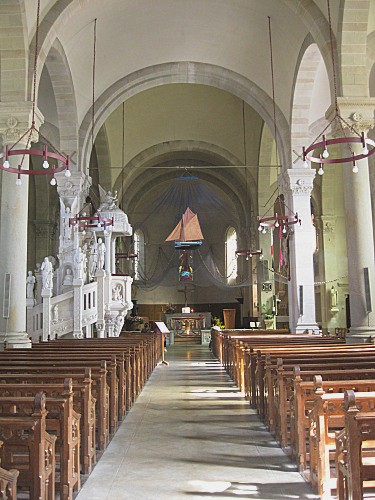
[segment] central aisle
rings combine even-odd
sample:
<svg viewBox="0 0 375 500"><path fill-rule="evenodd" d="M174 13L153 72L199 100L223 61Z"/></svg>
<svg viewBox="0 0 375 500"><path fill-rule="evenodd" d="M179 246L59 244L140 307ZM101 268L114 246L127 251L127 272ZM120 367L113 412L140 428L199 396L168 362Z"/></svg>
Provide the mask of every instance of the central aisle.
<svg viewBox="0 0 375 500"><path fill-rule="evenodd" d="M76 500L117 499L134 500L142 499L163 500L202 498L307 499L318 498L303 480L293 464L277 445L253 411L207 348L199 346L169 347L166 358L170 366L158 366L79 494Z"/></svg>

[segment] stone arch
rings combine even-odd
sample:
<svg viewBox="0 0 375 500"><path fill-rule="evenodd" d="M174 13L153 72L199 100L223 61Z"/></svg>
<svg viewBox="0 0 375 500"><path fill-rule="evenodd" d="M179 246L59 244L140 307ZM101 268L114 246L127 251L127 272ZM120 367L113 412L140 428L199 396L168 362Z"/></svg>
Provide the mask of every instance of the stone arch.
<svg viewBox="0 0 375 500"><path fill-rule="evenodd" d="M243 162L231 153L216 145L200 141L175 140L155 145L143 151L137 155L125 166L114 184L114 188L118 191L120 201L125 197L131 206L132 200L138 197L141 190L145 192L152 187L155 182L174 178L181 159L186 160L187 155L191 153L194 164L199 157L199 163L208 166L241 166ZM252 177L249 186L249 193L247 193L241 170L233 168L234 169L211 169L199 172L199 178L203 175L208 182L213 182L219 189L228 188L228 194L234 203L238 214L246 227L246 211L246 199L248 195L253 202L257 199L256 195L257 187ZM176 169L153 169L153 166L161 164L165 166L176 166ZM124 186L126 186L126 196L124 192ZM252 211L256 209L253 205Z"/></svg>
<svg viewBox="0 0 375 500"><path fill-rule="evenodd" d="M322 62L322 56L318 47L311 39L306 39L300 53L300 62L296 69L292 106L291 109L291 137L292 149L297 155L302 154L302 146L309 146L310 128L311 124L310 113L312 102L312 97L319 66ZM297 161L296 165L301 168L301 161ZM323 117L327 109L322 109ZM293 159L298 158L293 153Z"/></svg>
<svg viewBox="0 0 375 500"><path fill-rule="evenodd" d="M98 172L90 172L90 176L92 177L94 186L98 183L103 186L108 186L108 189L110 189L112 184L110 177L110 171L107 167L111 164L111 159L106 128L104 124L100 129L96 137L94 146L97 158ZM94 182L96 177L97 183ZM104 165L104 169L100 168Z"/></svg>
<svg viewBox="0 0 375 500"><path fill-rule="evenodd" d="M8 0L5 5L1 7L1 15L5 26L11 26L11 37L8 31L4 29L0 30L0 100L3 102L19 102L25 101L27 88L28 40L24 0Z"/></svg>
<svg viewBox="0 0 375 500"><path fill-rule="evenodd" d="M176 83L186 83L208 85L230 92L251 106L273 130L273 105L271 97L253 82L242 76L228 69L214 65L195 62L175 62L156 65L144 68L121 79L108 88L97 100L95 106L95 129L98 131L109 115L128 98L142 91L161 85ZM282 156L282 165L288 165L291 157L290 150L290 133L287 121L280 109L276 106L276 115L278 139ZM91 146L92 111L91 106L80 126L80 147L83 168L87 169Z"/></svg>
<svg viewBox="0 0 375 500"><path fill-rule="evenodd" d="M369 70L367 66L367 28L370 11L370 2L362 2L361 7L361 21L357 20L358 4L355 0L341 0L339 29L338 36L340 49L342 88L342 95L353 97L369 97L369 87L368 82L369 74ZM353 56L352 48L354 38L356 50L354 63L352 62Z"/></svg>
<svg viewBox="0 0 375 500"><path fill-rule="evenodd" d="M69 66L64 49L58 39L55 39L53 44L49 51L45 61L45 65L50 77L54 93L56 103L60 137L60 149L66 154L72 155L72 164L77 164L78 144L77 111L73 83Z"/></svg>

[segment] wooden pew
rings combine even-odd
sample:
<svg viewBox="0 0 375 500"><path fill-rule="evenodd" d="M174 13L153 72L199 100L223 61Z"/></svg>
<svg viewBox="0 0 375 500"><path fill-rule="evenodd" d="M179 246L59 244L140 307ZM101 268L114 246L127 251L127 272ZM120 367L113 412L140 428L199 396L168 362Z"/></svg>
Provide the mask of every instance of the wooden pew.
<svg viewBox="0 0 375 500"><path fill-rule="evenodd" d="M42 393L38 393L35 398L31 414L21 416L15 415L5 416L0 414L0 437L3 443L0 452L2 466L8 469L13 468L19 470L18 483L18 491L27 490L31 499L54 500L55 496L55 446L56 436L49 435L46 430L46 396Z"/></svg>
<svg viewBox="0 0 375 500"><path fill-rule="evenodd" d="M17 480L19 473L19 471L15 469L8 470L4 469L0 465L0 498L6 500L17 500ZM4 442L0 441L0 450Z"/></svg>
<svg viewBox="0 0 375 500"><path fill-rule="evenodd" d="M73 402L73 407L76 412L81 415L80 424L80 431L81 437L80 442L81 456L80 460L83 474L89 474L96 461L95 411L95 400L91 394L91 372L90 368L85 368L85 377L80 383L72 378ZM34 396L42 389L48 398L58 397L65 391L69 390L67 383L68 378L63 375L53 375L53 384L50 382L51 376L43 377L34 374L18 375L0 375L0 396L27 397Z"/></svg>
<svg viewBox="0 0 375 500"><path fill-rule="evenodd" d="M334 460L336 447L335 438L335 431L341 430L345 427L344 408L343 410L344 397L344 393L324 393L324 390L318 388L315 393L313 410L309 413L310 423L310 480L313 486L317 488L318 493L322 499L331 499L331 489L336 488L337 483L335 478L331 478L331 472L330 459ZM361 405L362 411L367 412L372 412L375 408L375 392L358 392L356 395L356 402Z"/></svg>
<svg viewBox="0 0 375 500"><path fill-rule="evenodd" d="M348 377L348 372L343 370L335 371L326 371L321 375L312 375L315 380L302 381L301 373L299 367L295 367L294 388L294 395L291 407L291 427L293 430L293 436L291 444L293 456L295 457L301 473L306 473L309 457L309 452L306 446L309 434L309 419L308 414L313 408L315 392L320 389L326 393L342 393L346 390L354 390L357 392L370 392L375 390L375 369L371 373L354 370L350 371L352 377L358 377L357 379Z"/></svg>
<svg viewBox="0 0 375 500"><path fill-rule="evenodd" d="M344 399L345 427L342 431L336 433L336 452L335 457L337 481L337 496L339 500L349 499L358 500L363 498L365 481L375 481L375 410L370 412L363 412L358 408L361 406L356 399L356 393L350 390L345 392Z"/></svg>
<svg viewBox="0 0 375 500"><path fill-rule="evenodd" d="M46 396L46 409L47 409L45 425L48 433L56 436L56 454L57 458L56 462L59 466L60 474L56 478L56 484L59 488L60 492L60 498L64 500L71 500L73 497L73 491L80 491L80 416L73 410L73 388L71 379L66 379L64 383L64 390L59 396L50 397ZM18 416L31 415L33 410L34 401L34 397L23 397L10 395L0 397L0 408L2 416Z"/></svg>
<svg viewBox="0 0 375 500"><path fill-rule="evenodd" d="M106 381L107 373L106 363L104 360L99 367L95 367L91 366L92 390L92 394L96 401L96 418L95 422L96 432L96 440L99 450L104 450L108 444L109 440L109 388ZM75 381L81 381L85 376L85 368L80 366L76 367L52 366L49 362L42 365L33 363L29 364L25 362L21 365L18 364L14 366L10 363L0 362L0 380L6 380L6 375L18 376L19 375L27 377L33 374L33 380L37 381L39 376L41 380L47 381L55 378L71 378Z"/></svg>

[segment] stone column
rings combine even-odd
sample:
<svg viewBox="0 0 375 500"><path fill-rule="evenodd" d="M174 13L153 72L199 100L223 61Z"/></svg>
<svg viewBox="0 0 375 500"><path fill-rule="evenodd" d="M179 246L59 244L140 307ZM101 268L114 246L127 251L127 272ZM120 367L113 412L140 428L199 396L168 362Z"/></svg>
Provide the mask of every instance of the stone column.
<svg viewBox="0 0 375 500"><path fill-rule="evenodd" d="M112 247L111 264L111 272L112 274L116 274L116 256L115 258L116 252L116 239L115 235L112 239L111 243Z"/></svg>
<svg viewBox="0 0 375 500"><path fill-rule="evenodd" d="M106 252L105 255L105 270L108 275L112 274L111 273L111 263L112 259L111 248L111 231L108 230L104 231L105 241Z"/></svg>
<svg viewBox="0 0 375 500"><path fill-rule="evenodd" d="M296 168L287 170L284 176L284 182L287 206L295 212L301 220L301 225L297 224L291 226L294 232L289 241L290 259L290 271L291 277L288 288L289 302L289 320L291 333L302 333L307 330L310 332L319 330L316 322L313 257L316 243L316 237L311 216L311 194L316 170Z"/></svg>
<svg viewBox="0 0 375 500"><path fill-rule="evenodd" d="M356 163L359 170L356 174L352 172L352 164L343 165L344 190L346 221L347 251L348 263L350 310L351 322L350 332L347 338L347 342L352 343L366 341L370 335L374 333L375 325L375 272L372 210L368 160L364 159ZM340 113L359 133L363 132L367 134L368 130L374 127L374 117L375 99L339 98ZM367 272L369 279L369 291L368 295L371 305L370 309L366 297L365 272ZM353 153L362 153L362 144L352 144ZM342 155L349 156L347 147L343 146ZM353 131L346 130L347 136L354 136Z"/></svg>
<svg viewBox="0 0 375 500"><path fill-rule="evenodd" d="M82 329L83 325L82 323L83 309L83 279L74 279L73 282L73 338L83 338L83 333Z"/></svg>
<svg viewBox="0 0 375 500"><path fill-rule="evenodd" d="M48 341L50 336L51 330L51 303L52 291L49 289L42 289L41 295L43 302L43 341Z"/></svg>
<svg viewBox="0 0 375 500"><path fill-rule="evenodd" d="M97 286L97 321L96 325L97 333L98 338L105 338L105 301L104 297L105 277L105 271L101 269L96 272Z"/></svg>
<svg viewBox="0 0 375 500"><path fill-rule="evenodd" d="M27 175L22 176L22 186L16 186L17 175L9 172L1 171L0 178L0 198L1 202L0 221L0 320L0 349L2 349L6 339L8 347L32 347L26 332L26 305L25 282L27 271L27 236L28 214L28 198L29 180ZM31 122L31 103L24 102L17 105L13 103L0 104L0 129L3 145L13 145L27 129ZM11 275L10 299L10 310L8 319L2 318L2 309L4 297L4 280L6 272ZM9 160L11 167L17 167L23 158L13 156ZM25 148L27 144L27 138L18 144L19 148ZM28 157L24 156L23 165L28 168ZM41 120L38 114L38 125Z"/></svg>

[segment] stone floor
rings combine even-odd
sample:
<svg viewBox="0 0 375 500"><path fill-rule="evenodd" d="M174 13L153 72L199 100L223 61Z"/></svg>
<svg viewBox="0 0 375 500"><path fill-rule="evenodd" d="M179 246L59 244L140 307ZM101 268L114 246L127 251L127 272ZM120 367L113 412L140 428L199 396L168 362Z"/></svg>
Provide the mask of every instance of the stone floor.
<svg viewBox="0 0 375 500"><path fill-rule="evenodd" d="M166 358L170 366L159 365L156 369L79 494L76 500L117 499L136 500L141 499L160 500L217 498L290 499L308 499L317 498L296 470L295 466L283 452L206 347L196 346L169 347Z"/></svg>

